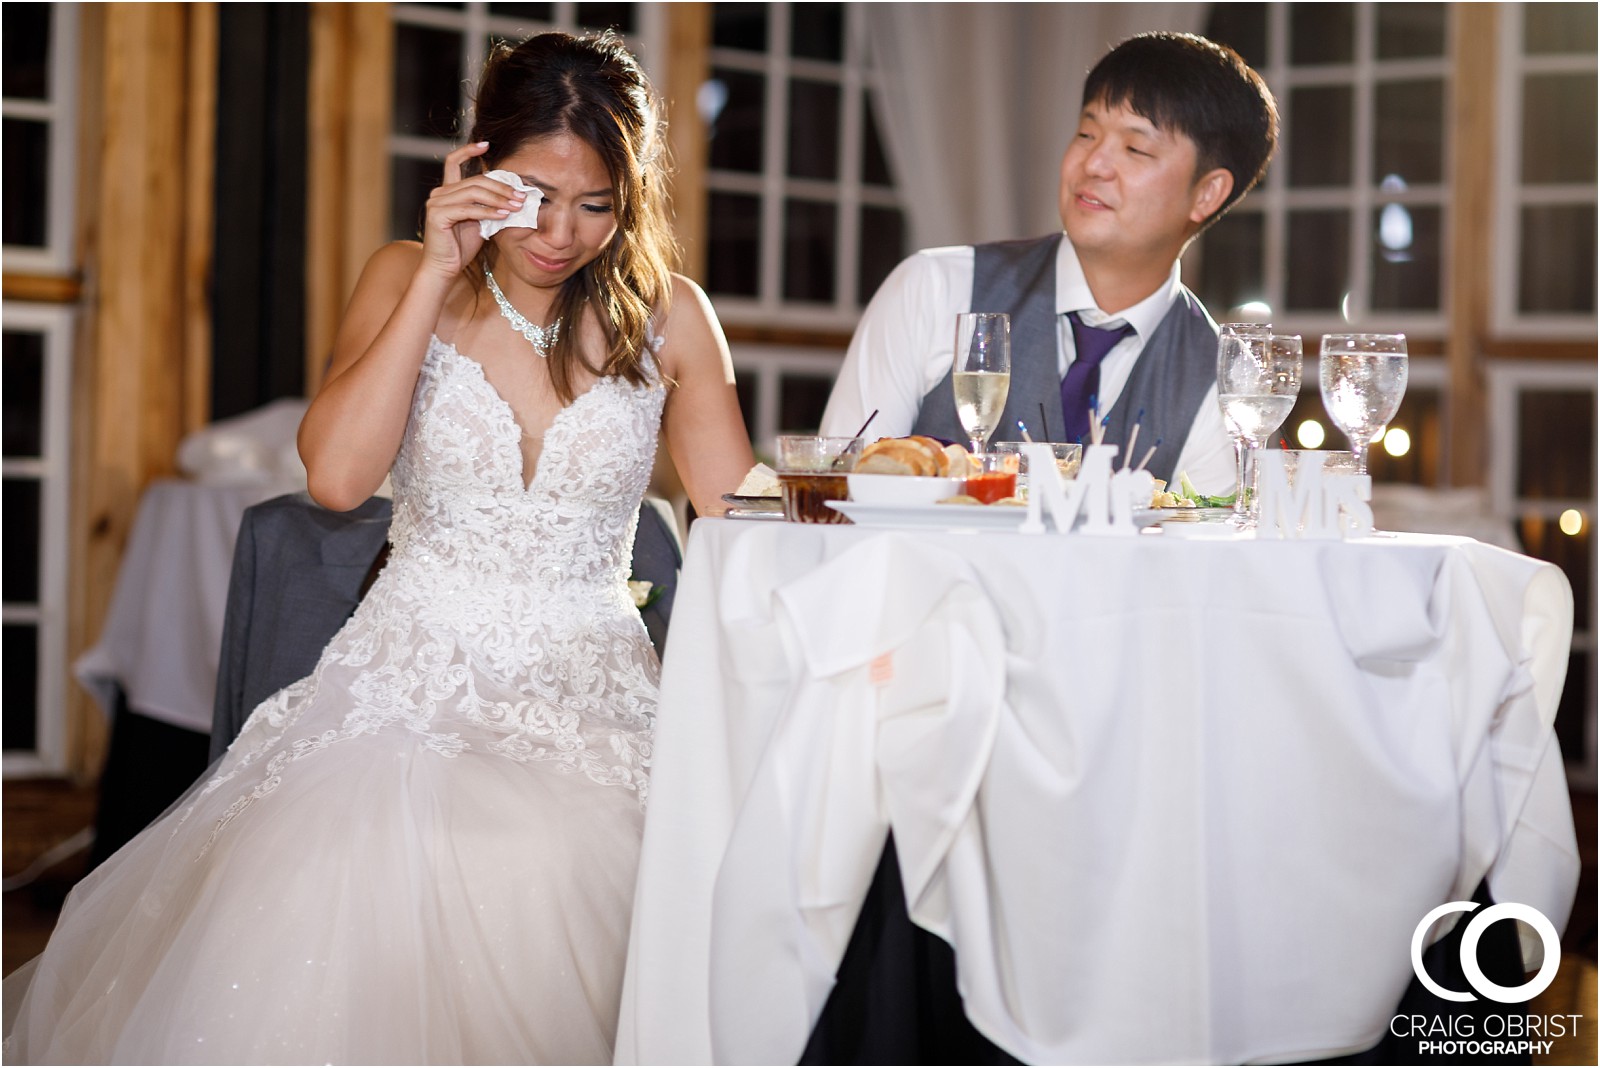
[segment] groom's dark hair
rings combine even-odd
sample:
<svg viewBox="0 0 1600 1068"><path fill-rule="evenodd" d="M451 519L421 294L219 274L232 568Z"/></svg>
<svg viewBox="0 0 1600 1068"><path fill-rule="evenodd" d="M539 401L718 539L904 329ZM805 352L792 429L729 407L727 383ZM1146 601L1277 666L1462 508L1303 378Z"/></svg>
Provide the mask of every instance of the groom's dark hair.
<svg viewBox="0 0 1600 1068"><path fill-rule="evenodd" d="M1126 106L1161 129L1182 132L1197 149L1196 177L1221 166L1233 175L1233 187L1227 200L1203 225L1209 226L1260 180L1276 147L1279 123L1276 101L1262 79L1233 49L1196 35L1164 32L1137 35L1122 42L1098 62L1084 82L1083 105Z"/></svg>

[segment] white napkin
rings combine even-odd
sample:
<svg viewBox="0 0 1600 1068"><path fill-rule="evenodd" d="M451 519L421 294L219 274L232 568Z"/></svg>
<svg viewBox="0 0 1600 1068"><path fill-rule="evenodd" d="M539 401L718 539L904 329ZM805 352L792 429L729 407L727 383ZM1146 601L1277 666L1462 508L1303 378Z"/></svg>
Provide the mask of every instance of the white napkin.
<svg viewBox="0 0 1600 1068"><path fill-rule="evenodd" d="M485 176L498 181L528 195L522 207L501 220L480 220L480 233L486 240L506 227L518 227L538 229L537 214L544 197L541 190L524 182L517 174L504 170L491 170Z"/></svg>
<svg viewBox="0 0 1600 1068"><path fill-rule="evenodd" d="M203 484L240 486L281 484L286 491L305 488L306 473L297 451L296 434L309 402L300 398L284 398L238 416L221 420L186 436L180 443L176 458L179 471Z"/></svg>
<svg viewBox="0 0 1600 1068"><path fill-rule="evenodd" d="M774 497L779 495L781 488L774 470L764 463L757 463L746 475L736 491L736 495L754 497Z"/></svg>

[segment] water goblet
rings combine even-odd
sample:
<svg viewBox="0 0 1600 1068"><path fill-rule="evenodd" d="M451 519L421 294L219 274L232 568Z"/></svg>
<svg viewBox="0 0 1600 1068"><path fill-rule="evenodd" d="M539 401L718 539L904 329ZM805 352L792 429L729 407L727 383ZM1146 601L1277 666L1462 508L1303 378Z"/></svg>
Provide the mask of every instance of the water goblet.
<svg viewBox="0 0 1600 1068"><path fill-rule="evenodd" d="M1218 394L1226 425L1235 441L1238 482L1233 521L1242 528L1250 525L1254 512L1257 486L1254 465L1248 463L1251 453L1261 448L1286 419L1298 396L1302 373L1302 342L1298 335L1273 335L1269 327L1254 326L1229 328L1219 335L1218 362Z"/></svg>
<svg viewBox="0 0 1600 1068"><path fill-rule="evenodd" d="M1398 334L1326 334L1321 337L1320 362L1320 382L1323 401L1330 418L1347 435L1356 463L1356 474L1368 474L1367 456L1369 445L1384 432L1396 413L1404 395L1408 377L1408 360L1405 336Z"/></svg>
<svg viewBox="0 0 1600 1068"><path fill-rule="evenodd" d="M952 384L958 418L969 439L972 454L984 453L985 443L996 427L1003 412L1009 391L1010 371L1009 315L1005 313L962 313L957 315L952 377Z"/></svg>

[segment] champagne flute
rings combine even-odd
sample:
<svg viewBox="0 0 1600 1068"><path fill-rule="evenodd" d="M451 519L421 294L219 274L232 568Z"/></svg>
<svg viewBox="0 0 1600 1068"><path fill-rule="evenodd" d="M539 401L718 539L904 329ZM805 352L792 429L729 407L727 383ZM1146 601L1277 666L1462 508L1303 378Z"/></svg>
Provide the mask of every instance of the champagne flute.
<svg viewBox="0 0 1600 1068"><path fill-rule="evenodd" d="M957 315L952 382L958 418L970 441L973 454L982 454L986 441L996 428L1005 406L1010 380L1009 318L1007 313L962 313Z"/></svg>
<svg viewBox="0 0 1600 1068"><path fill-rule="evenodd" d="M1263 363L1267 342L1271 335L1271 324L1241 323L1229 323L1219 326L1218 351L1218 380L1219 402L1223 410L1225 422L1233 438L1236 462L1236 489L1233 521L1241 526L1249 521L1249 506L1246 493L1246 467L1248 439L1234 428L1233 421L1228 418L1227 403L1224 399L1224 380L1234 367L1256 367Z"/></svg>
<svg viewBox="0 0 1600 1068"><path fill-rule="evenodd" d="M1370 443L1382 434L1396 413L1403 397L1408 379L1408 362L1405 336L1398 334L1328 334L1321 337L1320 364L1321 391L1325 407L1331 419L1348 437L1359 474L1368 474L1367 456Z"/></svg>

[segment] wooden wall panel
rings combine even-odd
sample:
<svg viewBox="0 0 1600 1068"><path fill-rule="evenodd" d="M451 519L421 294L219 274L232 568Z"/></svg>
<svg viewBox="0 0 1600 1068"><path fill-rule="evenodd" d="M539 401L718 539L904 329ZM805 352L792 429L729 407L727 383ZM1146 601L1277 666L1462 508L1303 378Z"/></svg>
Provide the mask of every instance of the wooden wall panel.
<svg viewBox="0 0 1600 1068"><path fill-rule="evenodd" d="M710 3L680 3L667 6L667 27L670 61L666 85L657 87L667 101L668 139L675 170L672 186L672 205L676 234L683 251L681 272L704 285L706 276L708 134L697 105L698 88L710 77L711 13Z"/></svg>
<svg viewBox="0 0 1600 1068"><path fill-rule="evenodd" d="M205 287L211 228L210 138L215 122L215 4L130 4L85 5L82 11L82 81L80 89L80 253L84 283L81 326L74 373L73 508L68 636L69 662L96 640L103 622L140 495L150 480L173 473L177 445L186 432L208 422L206 383L210 333ZM67 711L68 769L82 779L98 773L106 737L104 715L86 694L72 686Z"/></svg>
<svg viewBox="0 0 1600 1068"><path fill-rule="evenodd" d="M388 138L390 125L393 72L393 30L387 4L314 3L311 12L311 86L309 95L306 305L306 393L313 396L321 381L342 314L366 260L385 241L389 209Z"/></svg>

